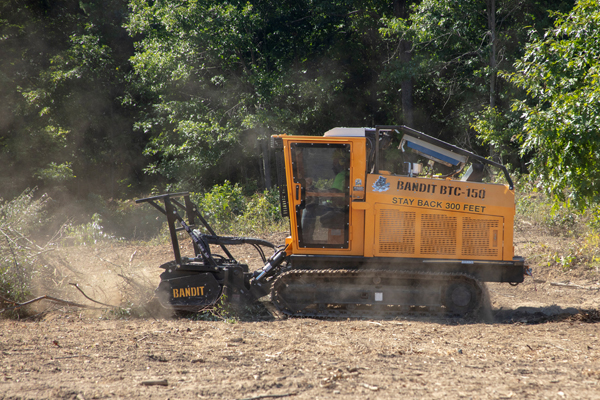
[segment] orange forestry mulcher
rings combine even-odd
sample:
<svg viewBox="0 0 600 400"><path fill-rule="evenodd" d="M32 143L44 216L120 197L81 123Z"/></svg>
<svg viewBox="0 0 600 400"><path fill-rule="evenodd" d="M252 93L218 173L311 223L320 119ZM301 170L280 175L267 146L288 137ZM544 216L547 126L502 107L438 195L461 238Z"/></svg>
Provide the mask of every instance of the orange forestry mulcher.
<svg viewBox="0 0 600 400"><path fill-rule="evenodd" d="M508 172L504 166L404 126L379 126L375 128L334 128L321 137L277 135L271 138L276 154L282 214L289 217L291 234L280 248L259 239L216 236L185 193L141 199L152 204L167 216L174 244L175 261L165 265L157 296L164 306L193 311L214 303L224 294L228 300L247 302L269 294L273 303L282 313L292 316L340 317L430 312L462 315L475 313L484 303L486 292L483 282L520 283L529 272L523 258L513 255L514 189ZM249 272L248 267L235 261L225 245L251 243L263 254L261 245L276 249L260 271ZM195 258L180 257L176 232L180 228L189 232L196 250ZM226 256L212 255L210 244L221 246ZM206 233L196 227L196 219L203 223ZM174 199L183 196L185 205ZM156 203L164 200L164 209ZM503 178L506 183L492 183ZM187 214L187 223L181 214Z"/></svg>

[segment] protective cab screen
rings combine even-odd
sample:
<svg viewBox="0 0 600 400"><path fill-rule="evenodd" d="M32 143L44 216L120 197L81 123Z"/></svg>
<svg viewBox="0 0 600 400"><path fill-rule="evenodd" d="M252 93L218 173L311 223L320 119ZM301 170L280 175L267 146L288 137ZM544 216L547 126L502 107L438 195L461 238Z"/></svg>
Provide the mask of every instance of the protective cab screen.
<svg viewBox="0 0 600 400"><path fill-rule="evenodd" d="M350 144L327 144L293 143L291 146L294 182L300 184L302 201L296 208L296 215L298 224L299 247L338 248L348 248L349 204L350 199L349 186Z"/></svg>

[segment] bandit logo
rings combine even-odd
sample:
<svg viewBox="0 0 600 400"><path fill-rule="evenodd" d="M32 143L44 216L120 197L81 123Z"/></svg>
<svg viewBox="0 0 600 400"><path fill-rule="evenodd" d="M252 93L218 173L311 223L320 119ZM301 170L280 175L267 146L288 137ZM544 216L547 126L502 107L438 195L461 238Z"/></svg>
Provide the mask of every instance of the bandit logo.
<svg viewBox="0 0 600 400"><path fill-rule="evenodd" d="M381 176L380 175L378 179L377 180L373 185L373 190L376 192L384 192L388 190L390 185L387 181L385 177Z"/></svg>

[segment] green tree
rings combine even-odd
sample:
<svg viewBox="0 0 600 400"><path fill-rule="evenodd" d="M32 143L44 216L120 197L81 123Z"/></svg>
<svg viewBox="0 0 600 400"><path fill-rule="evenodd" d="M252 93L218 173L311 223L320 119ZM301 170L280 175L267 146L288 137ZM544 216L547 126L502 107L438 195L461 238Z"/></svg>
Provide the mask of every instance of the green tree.
<svg viewBox="0 0 600 400"><path fill-rule="evenodd" d="M531 41L526 47L525 55L516 64L517 73L510 75L512 81L527 93L528 99L515 102L514 106L522 115L524 123L522 152L534 152L531 164L533 177L539 178L540 186L558 201L567 201L582 209L600 202L600 138L599 134L600 118L600 4L593 0L580 0L570 14L558 14L554 27L541 36L534 32Z"/></svg>
<svg viewBox="0 0 600 400"><path fill-rule="evenodd" d="M473 124L473 118L480 120L493 116L505 120L505 125L514 123L513 117L510 113L510 99L515 97L514 87L498 77L498 71L511 70L513 62L522 55L522 44L526 40L528 30L533 27L539 30L550 25L547 10L568 7L569 2L561 1L545 2L506 0L425 0L415 3L409 16L405 18L388 18L383 32L387 38L411 40L413 44L413 60L409 67L399 68L393 57L382 78L392 87L397 87L406 74L412 75L415 82L415 124L420 129L431 132L443 131L446 139L458 141L464 146L482 150L474 139L473 125L478 129L481 125ZM497 119L484 121L487 128L500 126Z"/></svg>
<svg viewBox="0 0 600 400"><path fill-rule="evenodd" d="M54 197L78 195L84 198L91 192L111 197L119 195L138 175L144 162L141 153L143 138L132 134L134 109L123 106L122 99L127 87L126 78L133 49L132 42L122 24L127 14L127 0L111 0L100 3L77 1L23 1L9 0L2 3L0 27L0 50L3 55L0 65L0 94L6 101L0 131L0 160L5 171L3 185L10 192L19 192L28 186L40 186Z"/></svg>
<svg viewBox="0 0 600 400"><path fill-rule="evenodd" d="M244 182L256 175L257 157L267 154L266 137L275 132L313 134L322 132L336 125L370 125L380 109L374 88L377 76L372 69L379 62L377 23L381 8L392 7L382 1L377 9L376 2L328 1L229 1L200 0L187 2L132 0L128 30L138 38L132 80L149 101L137 127L153 138L146 151L156 161L147 169L187 187L200 188L225 180ZM262 164L264 173L270 168L267 162Z"/></svg>

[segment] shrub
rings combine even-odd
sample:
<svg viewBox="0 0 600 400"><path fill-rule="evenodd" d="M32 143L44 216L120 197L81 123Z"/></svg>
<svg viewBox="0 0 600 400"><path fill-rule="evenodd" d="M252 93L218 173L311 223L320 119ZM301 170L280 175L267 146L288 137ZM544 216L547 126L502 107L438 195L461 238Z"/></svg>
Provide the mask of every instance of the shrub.
<svg viewBox="0 0 600 400"><path fill-rule="evenodd" d="M237 226L244 234L253 233L260 233L279 232L285 230L287 226L281 215L281 211L278 194L277 190L268 190L263 193L256 193L248 201L244 214L239 217Z"/></svg>
<svg viewBox="0 0 600 400"><path fill-rule="evenodd" d="M564 272L576 268L597 274L600 267L600 234L598 230L597 217L592 211L581 212L571 207L566 203L556 203L543 194L537 192L532 182L524 181L516 196L516 206L515 229L528 233L537 232L555 237L550 243L542 243L533 247L534 251L527 257L529 261L539 263L543 266L558 267Z"/></svg>
<svg viewBox="0 0 600 400"><path fill-rule="evenodd" d="M249 197L244 196L242 187L238 184L232 184L227 181L221 185L216 185L208 192L204 194L192 193L191 198L198 206L200 212L216 232L220 234L243 235L280 231L286 229L281 214L279 202L279 194L276 189L268 190L262 193L256 193Z"/></svg>
<svg viewBox="0 0 600 400"><path fill-rule="evenodd" d="M112 235L105 232L102 225L102 220L100 215L96 213L92 215L91 222L84 224L77 225L69 224L65 226L65 241L70 244L81 245L88 245L97 244L105 241L114 240L120 240Z"/></svg>
<svg viewBox="0 0 600 400"><path fill-rule="evenodd" d="M136 204L134 199L123 200L115 199L105 199L98 195L89 194L83 208L82 215L91 215L91 224L95 223L102 226L101 230L109 236L136 240L137 239L148 239L154 236L160 230L163 220L157 217L153 212L154 208L148 204L144 204L140 207ZM76 222L79 224L87 225L85 220L81 219Z"/></svg>
<svg viewBox="0 0 600 400"><path fill-rule="evenodd" d="M4 299L14 302L21 302L31 295L31 283L35 274L40 273L43 267L39 259L45 249L37 245L32 237L45 221L44 209L47 199L46 195L34 200L34 190L28 189L12 200L7 202L0 200L0 294Z"/></svg>
<svg viewBox="0 0 600 400"><path fill-rule="evenodd" d="M592 216L589 212L583 213L577 210L565 203L554 203L543 194L535 192L531 187L526 187L517 192L516 197L516 225L517 229L522 229L521 225L524 221L526 225L533 226L555 236L577 236L586 233L591 226Z"/></svg>
<svg viewBox="0 0 600 400"><path fill-rule="evenodd" d="M238 216L242 214L245 209L246 200L243 195L241 186L237 183L233 185L227 180L221 185L216 185L208 192L204 194L192 193L191 198L198 206L200 212L216 232L221 233L232 233L235 229L235 223Z"/></svg>

